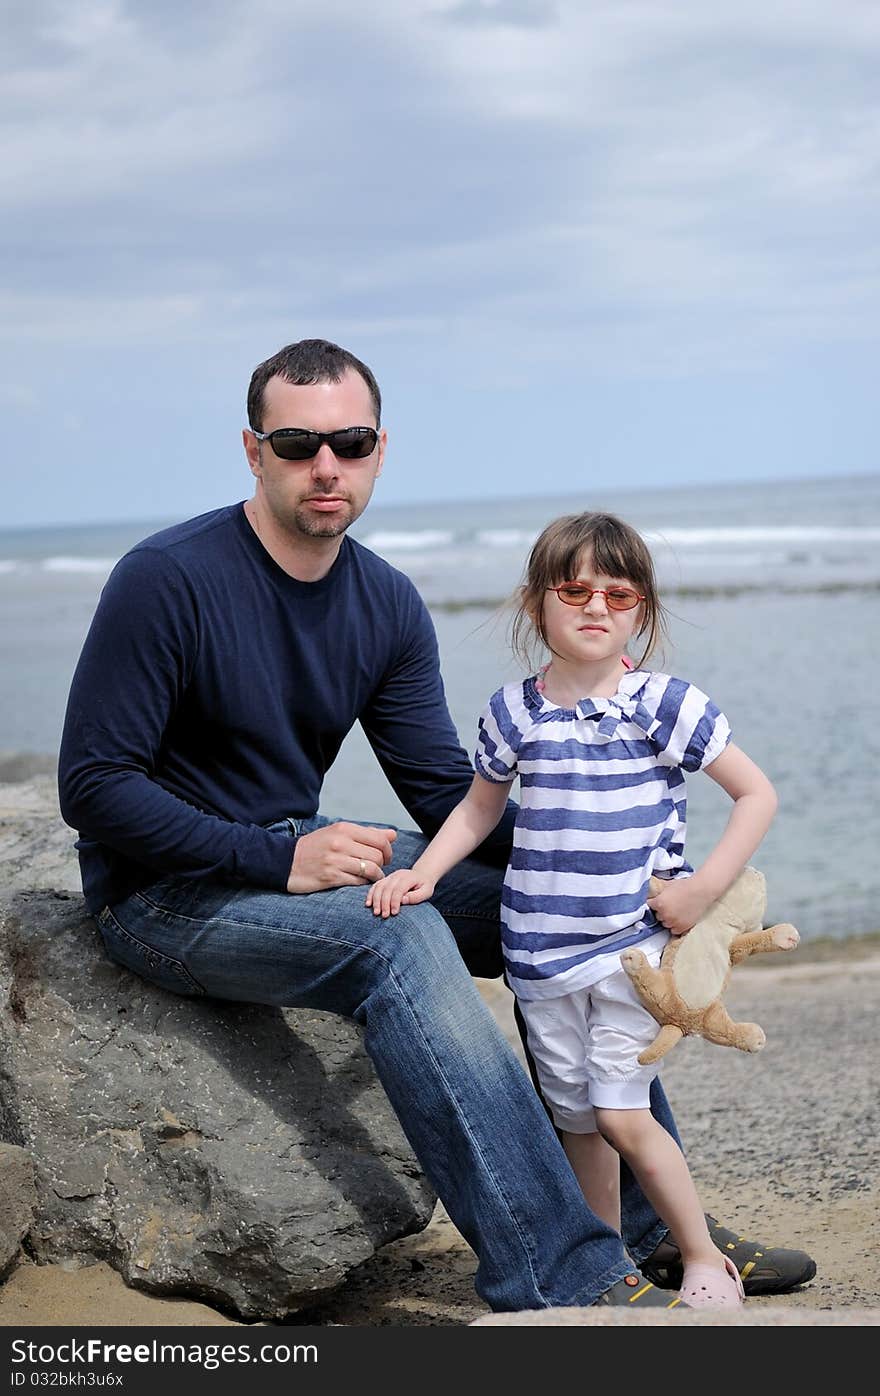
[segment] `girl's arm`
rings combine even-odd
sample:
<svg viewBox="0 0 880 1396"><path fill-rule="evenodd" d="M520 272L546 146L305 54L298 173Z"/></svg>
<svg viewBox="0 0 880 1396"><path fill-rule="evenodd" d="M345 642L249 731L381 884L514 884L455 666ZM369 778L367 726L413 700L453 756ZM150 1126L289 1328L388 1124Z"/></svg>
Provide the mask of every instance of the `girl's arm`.
<svg viewBox="0 0 880 1396"><path fill-rule="evenodd" d="M397 913L402 905L419 903L431 897L440 878L481 844L497 825L505 809L512 782L495 783L475 774L469 792L450 814L433 839L411 869L401 869L372 884L366 898L366 905L383 918Z"/></svg>
<svg viewBox="0 0 880 1396"><path fill-rule="evenodd" d="M648 899L648 905L664 926L677 936L691 929L712 903L726 891L745 866L760 844L775 814L778 801L772 784L758 766L738 747L730 743L718 758L704 768L707 774L721 786L735 803L723 836L698 870L690 877L669 880L659 894Z"/></svg>

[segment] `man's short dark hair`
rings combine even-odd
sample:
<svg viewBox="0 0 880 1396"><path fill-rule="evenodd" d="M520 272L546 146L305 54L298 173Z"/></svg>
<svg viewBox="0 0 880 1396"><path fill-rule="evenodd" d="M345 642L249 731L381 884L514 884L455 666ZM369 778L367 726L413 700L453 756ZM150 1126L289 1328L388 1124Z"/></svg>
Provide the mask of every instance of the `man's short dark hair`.
<svg viewBox="0 0 880 1396"><path fill-rule="evenodd" d="M264 394L265 388L270 379L276 376L294 385L310 385L318 383L339 382L349 370L360 374L368 388L375 415L376 427L381 423L381 394L376 380L370 369L350 352L331 342L320 339L309 339L290 344L256 367L251 377L247 398L248 421L253 430L263 430Z"/></svg>

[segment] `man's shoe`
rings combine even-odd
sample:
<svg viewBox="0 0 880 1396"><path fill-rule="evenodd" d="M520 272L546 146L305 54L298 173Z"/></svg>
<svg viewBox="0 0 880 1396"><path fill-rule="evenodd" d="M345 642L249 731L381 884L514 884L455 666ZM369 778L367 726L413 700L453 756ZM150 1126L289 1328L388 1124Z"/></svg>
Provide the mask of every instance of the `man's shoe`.
<svg viewBox="0 0 880 1396"><path fill-rule="evenodd" d="M734 1262L742 1279L746 1296L787 1293L812 1279L816 1273L816 1263L804 1252L767 1246L748 1240L723 1226L707 1213L706 1218L711 1238L720 1251ZM678 1247L667 1236L649 1257L640 1263L640 1270L660 1289L681 1289L683 1269Z"/></svg>
<svg viewBox="0 0 880 1396"><path fill-rule="evenodd" d="M645 1307L663 1307L667 1309L675 1308L681 1302L678 1296L671 1300L641 1274L633 1272L614 1284L594 1302L594 1306L604 1305L626 1307L630 1306Z"/></svg>

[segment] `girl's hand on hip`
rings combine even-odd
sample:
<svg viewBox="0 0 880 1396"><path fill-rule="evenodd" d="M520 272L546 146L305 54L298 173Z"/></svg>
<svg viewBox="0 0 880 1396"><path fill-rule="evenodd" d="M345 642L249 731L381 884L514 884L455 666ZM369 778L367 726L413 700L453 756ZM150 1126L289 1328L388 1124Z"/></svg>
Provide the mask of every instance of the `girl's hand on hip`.
<svg viewBox="0 0 880 1396"><path fill-rule="evenodd" d="M396 915L402 905L416 904L428 900L433 894L436 883L408 869L401 869L374 883L367 894L365 905L373 910L374 915L385 919L390 915Z"/></svg>
<svg viewBox="0 0 880 1396"><path fill-rule="evenodd" d="M679 936L686 934L701 918L715 899L711 894L707 894L701 887L695 876L673 879L663 882L662 890L647 899L647 904L660 923L674 935Z"/></svg>

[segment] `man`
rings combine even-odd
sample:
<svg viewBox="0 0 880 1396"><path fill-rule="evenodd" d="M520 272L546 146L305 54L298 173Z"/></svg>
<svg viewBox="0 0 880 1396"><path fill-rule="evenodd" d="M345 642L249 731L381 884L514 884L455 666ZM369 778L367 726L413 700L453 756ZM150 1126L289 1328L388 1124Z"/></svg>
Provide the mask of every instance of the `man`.
<svg viewBox="0 0 880 1396"><path fill-rule="evenodd" d="M254 370L243 447L256 484L252 498L165 530L141 543L120 561L105 587L72 684L60 755L60 789L63 817L78 831L84 893L112 958L166 989L244 1001L327 1010L353 1018L407 1136L454 1222L478 1255L476 1290L497 1311L592 1303L669 1305L673 1298L635 1276L619 1237L587 1209L545 1111L469 978L501 973L498 910L514 807L480 851L441 882L434 900L384 922L365 907L365 888L393 863L409 866L471 783L472 771L446 708L432 623L410 580L346 535L370 499L387 448L378 385L366 365L334 344L315 339L290 345ZM321 780L355 721L360 721L386 776L422 834L319 817ZM630 1256L669 1287L678 1284L677 1251L630 1177L624 1187L624 1231ZM778 1290L814 1273L808 1256L776 1251ZM674 1133L672 1115L658 1085L653 1112ZM734 1259L754 1264L760 1247L738 1240Z"/></svg>

